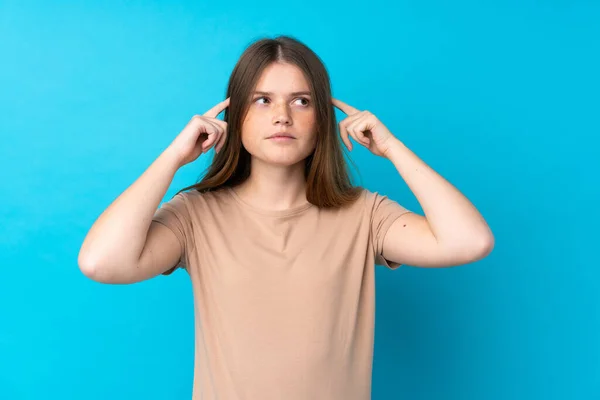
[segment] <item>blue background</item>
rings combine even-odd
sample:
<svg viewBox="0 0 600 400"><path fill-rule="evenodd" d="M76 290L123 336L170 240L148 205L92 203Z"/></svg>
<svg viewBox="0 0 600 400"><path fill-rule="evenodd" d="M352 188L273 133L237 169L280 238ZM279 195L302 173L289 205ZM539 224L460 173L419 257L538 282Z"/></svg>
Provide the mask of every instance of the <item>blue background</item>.
<svg viewBox="0 0 600 400"><path fill-rule="evenodd" d="M597 250L599 219L598 148L600 99L600 4L590 1L459 1L279 2L61 2L0 1L0 269L0 399L190 399L193 368L193 306L190 282L184 271L132 285L99 285L81 275L76 256L85 234L100 212L136 179L195 114L202 113L223 98L229 74L242 51L252 40L281 33L294 35L316 51L329 69L335 96L356 107L374 112L398 138L472 200L492 227L497 242L493 253L483 261L455 268L431 269L408 267L395 271L377 268L377 316L373 384L373 399L600 399L600 276ZM391 163L356 145L351 155L361 171L358 183L388 195L407 207L420 212L419 205ZM166 197L200 177L213 152L179 171Z"/></svg>

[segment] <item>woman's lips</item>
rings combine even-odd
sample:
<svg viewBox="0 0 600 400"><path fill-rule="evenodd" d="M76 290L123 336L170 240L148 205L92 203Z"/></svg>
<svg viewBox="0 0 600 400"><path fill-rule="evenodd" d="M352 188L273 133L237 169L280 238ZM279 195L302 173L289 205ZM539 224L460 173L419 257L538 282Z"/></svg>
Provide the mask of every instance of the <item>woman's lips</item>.
<svg viewBox="0 0 600 400"><path fill-rule="evenodd" d="M294 140L296 139L290 136L273 136L268 139L273 140L278 142L285 141L289 141Z"/></svg>

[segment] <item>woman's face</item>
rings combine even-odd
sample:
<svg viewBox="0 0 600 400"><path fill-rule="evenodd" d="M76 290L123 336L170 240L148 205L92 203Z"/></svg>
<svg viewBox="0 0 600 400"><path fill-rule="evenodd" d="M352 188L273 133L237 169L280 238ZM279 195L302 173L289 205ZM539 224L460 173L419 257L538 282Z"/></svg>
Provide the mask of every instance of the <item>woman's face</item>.
<svg viewBox="0 0 600 400"><path fill-rule="evenodd" d="M267 163L287 166L295 164L305 159L314 151L316 144L316 115L312 96L307 82L301 70L294 65L281 63L273 63L264 70L256 86L255 92L251 93L248 111L242 125L241 139L243 145L251 155ZM292 138L273 138L272 135L278 134L287 135Z"/></svg>

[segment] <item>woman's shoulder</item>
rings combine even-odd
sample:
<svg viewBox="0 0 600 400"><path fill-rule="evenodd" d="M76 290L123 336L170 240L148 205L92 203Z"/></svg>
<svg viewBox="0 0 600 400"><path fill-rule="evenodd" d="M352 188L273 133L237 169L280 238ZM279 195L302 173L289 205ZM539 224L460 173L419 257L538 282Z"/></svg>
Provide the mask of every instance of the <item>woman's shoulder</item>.
<svg viewBox="0 0 600 400"><path fill-rule="evenodd" d="M381 195L378 191L374 191L364 187L360 187L361 191L361 192L358 203L362 206L367 206L376 202L379 197L381 197Z"/></svg>
<svg viewBox="0 0 600 400"><path fill-rule="evenodd" d="M392 205L392 206L399 205L397 201L393 199L386 194L378 190L371 190L363 188L361 199L362 199L361 205L369 212L373 212L383 206Z"/></svg>
<svg viewBox="0 0 600 400"><path fill-rule="evenodd" d="M371 190L364 188L362 188L362 195L364 199L368 202L373 203L380 200L385 198L389 198L389 196L378 190Z"/></svg>
<svg viewBox="0 0 600 400"><path fill-rule="evenodd" d="M226 187L219 187L221 188L200 191L195 189L188 190L179 192L177 195L187 204L196 208L204 206L209 208L219 204L223 204L230 198L229 189Z"/></svg>
<svg viewBox="0 0 600 400"><path fill-rule="evenodd" d="M219 188L201 191L194 189L178 192L174 199L179 198L180 203L197 210L204 208L209 209L217 208L222 209L229 204L235 205L234 198L229 187L219 187ZM354 201L348 202L345 206L338 208L338 211L347 210L354 214L358 209L368 210L374 207L379 202L388 198L387 196L377 191L370 190L363 187L358 187L359 194Z"/></svg>
<svg viewBox="0 0 600 400"><path fill-rule="evenodd" d="M227 193L228 188L224 187L219 187L221 188L200 191L195 189L190 189L183 191L179 192L177 195L189 201L212 201L222 199Z"/></svg>

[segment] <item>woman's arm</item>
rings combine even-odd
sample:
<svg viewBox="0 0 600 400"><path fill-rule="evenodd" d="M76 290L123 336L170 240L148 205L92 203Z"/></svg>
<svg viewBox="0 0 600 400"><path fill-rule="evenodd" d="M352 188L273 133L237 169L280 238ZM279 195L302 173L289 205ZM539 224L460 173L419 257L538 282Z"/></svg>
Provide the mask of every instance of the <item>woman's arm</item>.
<svg viewBox="0 0 600 400"><path fill-rule="evenodd" d="M201 116L197 115L193 117L165 151L150 165L148 169L107 208L94 223L82 244L78 258L79 267L84 274L94 280L105 283L132 283L153 277L167 271L177 264L183 249L176 234L167 227L152 221L161 200L165 195L177 170L182 166L193 161L212 147L220 151L226 138L227 123L215 117L229 105L229 98L216 105Z"/></svg>
<svg viewBox="0 0 600 400"><path fill-rule="evenodd" d="M152 218L170 185L179 165L177 155L170 149L166 149L139 178L112 202L94 223L86 236L79 252L78 263L81 270L88 278L105 283L131 283L158 275L175 265L181 253L180 245L174 233L169 229L157 223L152 223ZM142 258L144 247L146 250Z"/></svg>
<svg viewBox="0 0 600 400"><path fill-rule="evenodd" d="M384 124L369 111L361 111L337 99L332 99L333 105L347 114L346 118L339 123L341 136L348 149L353 150L349 136L366 147L375 155L387 158L392 162L419 202L425 213L424 217L414 213L406 213L397 218L392 224L385 235L381 252L385 259L398 263L427 267L438 267L464 264L484 257L492 251L494 244L494 238L490 229L481 215L470 201L451 184L427 165L390 132Z"/></svg>
<svg viewBox="0 0 600 400"><path fill-rule="evenodd" d="M393 137L384 155L392 162L419 202L426 217L413 213L402 214L390 227L384 239L383 254L385 258L399 263L427 267L440 267L464 264L478 260L488 255L494 247L494 237L487 223L472 203L456 188L426 164L400 141Z"/></svg>

